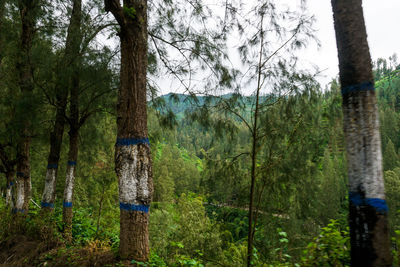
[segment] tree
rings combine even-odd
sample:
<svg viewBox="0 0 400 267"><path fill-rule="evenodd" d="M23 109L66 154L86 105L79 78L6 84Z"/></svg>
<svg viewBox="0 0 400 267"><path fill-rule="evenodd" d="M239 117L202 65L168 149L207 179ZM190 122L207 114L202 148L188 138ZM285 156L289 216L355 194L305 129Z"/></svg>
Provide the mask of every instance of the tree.
<svg viewBox="0 0 400 267"><path fill-rule="evenodd" d="M33 72L30 60L30 55L35 32L36 14L39 8L39 0L18 0L18 6L20 14L22 27L20 37L20 48L17 65L17 70L19 77L19 85L21 93L21 103L17 111L18 115L20 128L19 135L19 139L17 145L17 162L16 166L17 172L17 184L16 189L17 193L17 197L14 211L26 214L28 210L31 190L30 163L30 150L32 130L31 117L34 113L32 99L33 90L34 90Z"/></svg>
<svg viewBox="0 0 400 267"><path fill-rule="evenodd" d="M6 119L2 119L1 127L7 130L1 133L0 150L0 173L4 173L6 177L6 205L10 207L14 206L12 195L12 189L15 182L14 180L16 160L15 159L15 144L12 143L12 136L16 133L10 130L8 127L15 114L10 110L13 110L13 105L9 103L6 105L7 100L0 104L6 109L10 118ZM5 6L6 2L5 0L0 0L0 74L1 86L4 91L2 91L2 94L7 94L6 90L3 88L7 88L5 80L7 74L3 71L2 66L3 68L2 62L5 55L5 44L7 40L5 36L6 34L6 29L5 24L8 24L5 20L6 8Z"/></svg>
<svg viewBox="0 0 400 267"><path fill-rule="evenodd" d="M114 98L115 87L111 82L114 77L114 72L110 70L109 66L115 54L113 51L104 46L99 54L99 49L96 45L96 36L99 32L112 24L105 22L97 22L91 15L91 9L98 7L98 3L88 3L82 6L82 0L74 0L74 9L76 17L82 17L82 21L75 25L74 34L74 49L75 59L71 63L71 73L68 81L69 95L69 110L68 115L65 115L66 121L69 126L69 148L63 200L63 210L64 236L70 240L72 236L73 199L78 159L78 154L80 143L80 135L82 127L88 122L88 119L101 112L108 110L110 105L114 107L111 103ZM96 125L91 125L91 133L95 133L99 130ZM92 147L96 142L90 141Z"/></svg>
<svg viewBox="0 0 400 267"><path fill-rule="evenodd" d="M12 191L14 183L15 169L16 161L12 152L13 152L13 147L10 145L1 145L0 143L0 173L4 173L6 177L6 205L12 208L13 208L15 203L13 198Z"/></svg>
<svg viewBox="0 0 400 267"><path fill-rule="evenodd" d="M350 212L349 216L351 243L351 266L391 266L392 261L387 217L388 209L385 199L382 169L382 158L377 103L375 93L371 59L368 45L361 0L331 0L332 4L339 60L340 80L342 91L343 124L346 142L349 183L349 206Z"/></svg>
<svg viewBox="0 0 400 267"><path fill-rule="evenodd" d="M58 64L56 72L56 83L54 87L56 98L56 107L55 122L50 137L50 150L48 160L47 170L44 189L41 204L42 208L53 210L56 193L56 183L58 166L60 157L61 147L63 137L66 113L65 112L67 103L68 91L71 84L73 73L76 72L76 64L74 64L80 56L81 34L80 35L81 17L81 1L74 0L68 32L66 40L65 51Z"/></svg>
<svg viewBox="0 0 400 267"><path fill-rule="evenodd" d="M391 170L396 169L394 168L399 167L399 158L395 150L395 148L393 142L392 142L389 137L389 140L385 147L384 155L383 157L383 161L384 171Z"/></svg>
<svg viewBox="0 0 400 267"><path fill-rule="evenodd" d="M125 0L122 7L119 0L105 0L105 10L112 13L120 26L119 32L121 51L120 84L117 109L117 140L115 148L115 168L119 183L120 219L120 257L125 258L132 258L139 261L147 261L149 256L149 238L148 234L149 214L149 207L152 197L153 186L152 181L152 165L148 138L146 101L147 45L147 0Z"/></svg>
<svg viewBox="0 0 400 267"><path fill-rule="evenodd" d="M80 123L79 118L79 73L81 60L78 58L80 54L80 46L82 42L81 30L82 0L74 0L70 26L69 30L71 30L68 35L73 35L72 40L72 56L70 64L70 76L68 77L67 84L70 90L70 115L68 120L70 128L69 133L69 147L67 167L63 203L63 211L64 233L67 239L71 239L72 223L72 201L76 168L78 153L78 143Z"/></svg>

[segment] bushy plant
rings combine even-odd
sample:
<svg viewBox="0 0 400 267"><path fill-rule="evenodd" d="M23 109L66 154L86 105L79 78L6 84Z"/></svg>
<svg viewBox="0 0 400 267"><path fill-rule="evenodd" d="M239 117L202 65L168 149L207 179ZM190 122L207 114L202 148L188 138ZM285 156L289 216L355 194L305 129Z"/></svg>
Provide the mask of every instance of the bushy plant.
<svg viewBox="0 0 400 267"><path fill-rule="evenodd" d="M304 252L304 256L302 259L302 266L318 266L322 267L327 266L332 266L336 267L343 266L349 266L350 262L350 240L348 228L341 230L337 221L331 220L327 226L322 228L320 234L309 244Z"/></svg>
<svg viewBox="0 0 400 267"><path fill-rule="evenodd" d="M203 198L194 194L182 194L178 200L176 205L163 203L158 204L158 208L154 208L151 213L150 235L151 247L162 257L167 260L168 264L184 264L179 266L201 266L199 265L186 265L189 264L200 264L200 261L217 261L221 262L223 257L222 246L222 241L218 225L210 220L207 216L203 204Z"/></svg>

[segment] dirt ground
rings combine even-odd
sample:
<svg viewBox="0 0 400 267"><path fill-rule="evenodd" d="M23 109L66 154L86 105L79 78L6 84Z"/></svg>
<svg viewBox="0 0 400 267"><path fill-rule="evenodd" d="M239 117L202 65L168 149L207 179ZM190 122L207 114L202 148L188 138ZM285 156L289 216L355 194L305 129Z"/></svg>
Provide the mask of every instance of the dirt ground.
<svg viewBox="0 0 400 267"><path fill-rule="evenodd" d="M50 244L46 242L35 241L21 235L22 236L15 236L8 240L0 242L0 267L5 267L14 266L18 267L35 266L118 266L128 266L130 262L122 262L117 260L113 252L108 248L99 247L95 242L84 247L74 248L73 247L69 248L62 244Z"/></svg>

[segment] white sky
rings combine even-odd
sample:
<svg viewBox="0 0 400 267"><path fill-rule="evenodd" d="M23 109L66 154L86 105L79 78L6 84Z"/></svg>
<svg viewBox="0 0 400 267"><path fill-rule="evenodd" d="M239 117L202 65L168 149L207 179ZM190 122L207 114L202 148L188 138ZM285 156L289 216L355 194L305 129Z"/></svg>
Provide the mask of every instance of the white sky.
<svg viewBox="0 0 400 267"><path fill-rule="evenodd" d="M400 55L400 32L399 28L400 22L400 0L363 0L364 16L366 23L369 45L372 59L375 60L378 58L387 58L395 53ZM335 35L334 30L331 4L331 0L307 0L307 4L309 8L310 14L314 14L317 20L315 24L315 29L319 31L316 34L322 46L318 49L315 45L311 45L306 51L304 58L311 63L316 64L321 70L326 69L323 73L325 77L318 78L323 86L329 82L331 78L338 75L338 64ZM285 0L290 4L291 0Z"/></svg>
<svg viewBox="0 0 400 267"><path fill-rule="evenodd" d="M315 34L321 43L319 49L314 42L309 42L309 46L298 54L301 62L300 65L306 66L315 65L322 71L317 79L323 88L334 78L338 76L338 63L336 43L333 21L333 17L331 5L331 0L306 0L308 13L315 16L316 20L314 24ZM371 56L374 61L379 58L383 58L387 59L396 52L400 57L400 0L363 0L364 17L365 19ZM175 81L167 79L160 80L161 91L162 95L171 91L180 93L182 89ZM297 8L300 0L276 0L276 3L290 7L292 10ZM240 60L236 59L237 54L230 59L239 64ZM248 4L259 0L248 0ZM231 43L228 47L236 45ZM212 3L214 0L208 0ZM245 90L245 93L251 90Z"/></svg>

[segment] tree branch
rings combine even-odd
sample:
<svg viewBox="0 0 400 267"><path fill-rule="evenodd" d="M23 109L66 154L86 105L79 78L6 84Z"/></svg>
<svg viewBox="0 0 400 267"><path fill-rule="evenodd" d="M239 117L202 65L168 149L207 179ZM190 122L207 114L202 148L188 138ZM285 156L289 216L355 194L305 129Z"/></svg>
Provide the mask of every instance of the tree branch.
<svg viewBox="0 0 400 267"><path fill-rule="evenodd" d="M111 12L114 16L121 28L125 26L125 22L124 17L123 10L120 4L120 1L118 0L104 0L105 7L105 11L107 12Z"/></svg>

